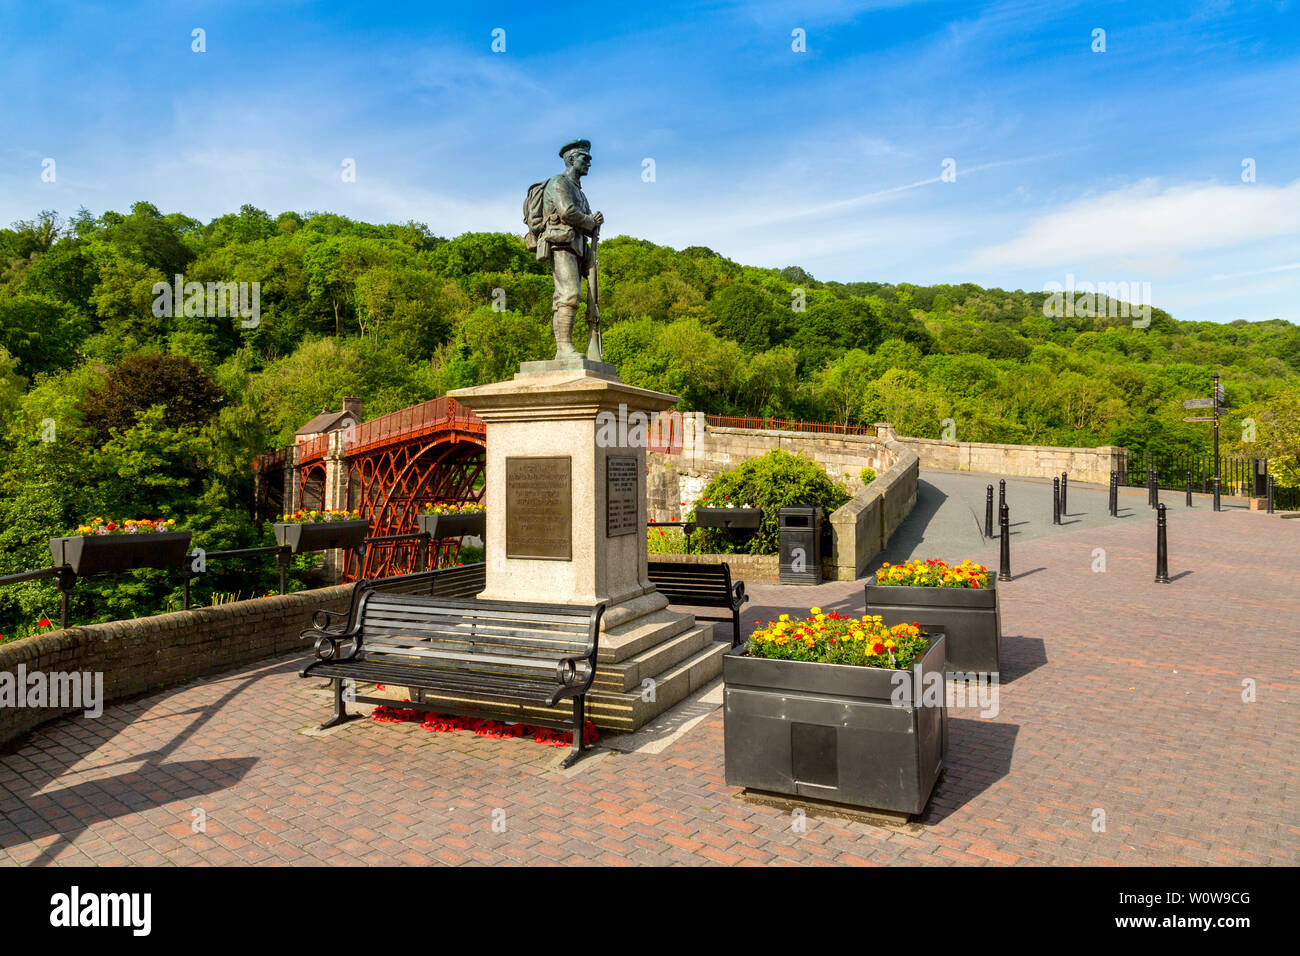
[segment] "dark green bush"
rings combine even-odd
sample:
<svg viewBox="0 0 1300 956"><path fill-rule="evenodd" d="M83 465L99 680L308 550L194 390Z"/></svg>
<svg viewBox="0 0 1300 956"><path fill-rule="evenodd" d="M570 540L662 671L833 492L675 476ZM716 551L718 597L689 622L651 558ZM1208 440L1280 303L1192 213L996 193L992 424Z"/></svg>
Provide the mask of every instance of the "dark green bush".
<svg viewBox="0 0 1300 956"><path fill-rule="evenodd" d="M729 553L774 554L778 549L778 512L781 507L814 505L822 507L826 516L847 502L851 496L842 484L835 481L812 459L778 450L773 450L715 478L703 491L695 506L718 507L751 505L762 510L761 523L757 533L728 531L719 529L699 529L691 537L691 553ZM693 520L695 513L693 508L687 520Z"/></svg>

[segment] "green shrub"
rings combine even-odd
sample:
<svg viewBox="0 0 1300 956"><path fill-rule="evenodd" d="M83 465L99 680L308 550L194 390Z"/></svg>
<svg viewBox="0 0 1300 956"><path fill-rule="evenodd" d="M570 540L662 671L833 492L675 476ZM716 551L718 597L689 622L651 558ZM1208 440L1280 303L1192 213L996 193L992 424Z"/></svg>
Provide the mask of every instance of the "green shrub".
<svg viewBox="0 0 1300 956"><path fill-rule="evenodd" d="M483 547L470 545L461 545L456 560L451 564L466 564L479 563L485 561L485 550Z"/></svg>
<svg viewBox="0 0 1300 956"><path fill-rule="evenodd" d="M757 533L733 532L721 529L699 529L691 536L690 551L694 553L729 553L774 554L778 549L778 514L781 507L814 505L822 507L826 516L847 502L851 496L843 484L830 478L821 466L809 458L776 449L716 477L705 489L695 505L717 507L750 505L762 509L762 519ZM694 520L694 508L687 519Z"/></svg>
<svg viewBox="0 0 1300 956"><path fill-rule="evenodd" d="M682 529L673 527L667 528L647 527L647 553L652 554L683 554L687 552L685 536Z"/></svg>
<svg viewBox="0 0 1300 956"><path fill-rule="evenodd" d="M875 470L869 467L865 467L861 470L860 479L864 485L868 485L875 480L876 476Z"/></svg>

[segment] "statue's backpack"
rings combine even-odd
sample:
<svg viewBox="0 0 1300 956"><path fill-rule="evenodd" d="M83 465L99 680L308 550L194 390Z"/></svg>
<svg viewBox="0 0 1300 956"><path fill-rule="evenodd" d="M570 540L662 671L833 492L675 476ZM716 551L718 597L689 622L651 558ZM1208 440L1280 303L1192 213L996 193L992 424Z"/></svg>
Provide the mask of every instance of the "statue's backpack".
<svg viewBox="0 0 1300 956"><path fill-rule="evenodd" d="M527 227L526 244L529 250L536 251L539 238L545 229L543 206L543 199L545 188L550 178L532 185L528 188L523 207L523 221Z"/></svg>

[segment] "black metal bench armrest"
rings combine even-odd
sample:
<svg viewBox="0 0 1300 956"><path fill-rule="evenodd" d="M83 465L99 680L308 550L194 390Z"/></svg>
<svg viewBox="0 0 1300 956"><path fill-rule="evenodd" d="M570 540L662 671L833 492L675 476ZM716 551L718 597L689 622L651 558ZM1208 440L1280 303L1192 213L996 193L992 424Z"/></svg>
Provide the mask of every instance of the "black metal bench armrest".
<svg viewBox="0 0 1300 956"><path fill-rule="evenodd" d="M606 606L602 603L592 609L589 621L589 641L582 654L570 656L558 661L556 667L556 677L560 685L548 702L552 705L562 698L584 695L591 686L595 675L600 624ZM583 661L587 662L588 666L585 679L577 680L577 664Z"/></svg>
<svg viewBox="0 0 1300 956"><path fill-rule="evenodd" d="M558 661L556 667L556 679L562 685L564 690L579 689L586 690L590 685L594 677L595 662L593 653L564 658ZM588 663L588 671L585 678L579 679L577 671L577 664L584 661Z"/></svg>
<svg viewBox="0 0 1300 956"><path fill-rule="evenodd" d="M736 582L732 589L732 596L733 608L737 610L751 598L745 593L744 582Z"/></svg>
<svg viewBox="0 0 1300 956"><path fill-rule="evenodd" d="M308 629L300 635L300 639L315 635L316 639L314 649L317 659L323 662L333 662L346 661L355 658L362 646L363 640L360 628L356 626L352 629L331 632ZM340 652L340 643L350 642L350 647L345 654Z"/></svg>
<svg viewBox="0 0 1300 956"><path fill-rule="evenodd" d="M334 617L346 617L347 612L337 612L326 609L317 609L313 614L311 619L312 623L312 629L315 631L327 631L333 624ZM309 633L309 631L304 631L303 636Z"/></svg>

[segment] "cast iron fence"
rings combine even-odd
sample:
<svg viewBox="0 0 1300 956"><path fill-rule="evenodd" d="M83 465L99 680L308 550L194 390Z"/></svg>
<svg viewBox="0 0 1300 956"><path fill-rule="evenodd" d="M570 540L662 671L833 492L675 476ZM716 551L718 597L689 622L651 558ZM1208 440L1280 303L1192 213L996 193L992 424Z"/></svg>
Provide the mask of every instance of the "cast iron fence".
<svg viewBox="0 0 1300 956"><path fill-rule="evenodd" d="M51 578L58 580L60 595L60 628L68 627L70 602L78 575L67 565L28 570L0 576L0 587ZM202 552L204 564L216 561L234 561L248 558L275 555L279 570L279 594L287 594L289 566L292 560L292 551L286 546L273 545L248 548ZM426 570L434 539L424 531L394 535L372 536L362 539L366 545L420 539L416 546L414 571ZM190 586L192 580L204 573L193 570L193 563L201 552L197 549L187 553L184 563L171 569L181 580L183 610L191 608ZM304 549L301 553L318 552L331 549Z"/></svg>
<svg viewBox="0 0 1300 956"><path fill-rule="evenodd" d="M1137 487L1146 487L1150 469L1155 469L1158 488L1169 490L1185 490L1189 472L1193 491L1206 494L1213 493L1214 456L1206 454L1153 454L1145 451L1140 458L1135 455L1127 456L1125 471L1120 474L1120 484ZM1219 456L1219 470L1221 494L1228 496L1264 497L1265 493L1263 483L1267 470L1267 460L1245 456Z"/></svg>
<svg viewBox="0 0 1300 956"><path fill-rule="evenodd" d="M860 436L875 436L877 432L875 426L854 425L773 419L769 418L725 416L705 414L706 424L716 427L807 432L812 433L851 435Z"/></svg>

